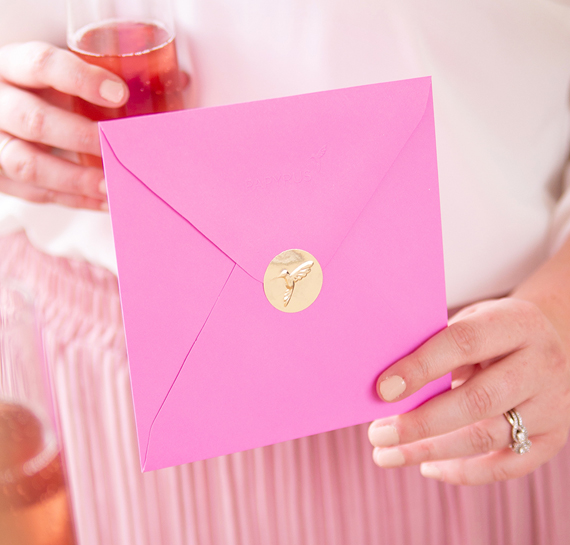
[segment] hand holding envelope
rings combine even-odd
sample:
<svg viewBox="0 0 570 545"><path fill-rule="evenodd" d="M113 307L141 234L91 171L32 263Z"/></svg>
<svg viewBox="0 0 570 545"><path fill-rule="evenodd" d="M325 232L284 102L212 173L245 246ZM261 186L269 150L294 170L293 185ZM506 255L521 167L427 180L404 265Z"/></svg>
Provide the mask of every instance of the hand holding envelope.
<svg viewBox="0 0 570 545"><path fill-rule="evenodd" d="M396 405L379 401L374 389L379 373L447 325L431 84L428 77L241 104L124 119L99 124L115 244L142 469L151 470L257 447L335 429L410 410L449 387L449 376L435 381Z"/></svg>

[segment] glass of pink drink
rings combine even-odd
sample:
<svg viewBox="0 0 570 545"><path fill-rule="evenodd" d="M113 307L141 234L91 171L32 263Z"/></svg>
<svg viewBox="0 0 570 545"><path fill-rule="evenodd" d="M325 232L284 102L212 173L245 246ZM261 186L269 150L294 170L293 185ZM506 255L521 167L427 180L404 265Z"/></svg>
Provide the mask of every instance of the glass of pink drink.
<svg viewBox="0 0 570 545"><path fill-rule="evenodd" d="M43 355L32 302L27 294L20 289L0 284L0 543L14 545L75 545L76 541L68 492L56 428L48 370Z"/></svg>
<svg viewBox="0 0 570 545"><path fill-rule="evenodd" d="M130 96L126 105L119 108L106 108L94 105L79 98L74 98L74 111L97 121L137 115L177 110L184 108L182 91L183 83L179 70L171 12L168 0L140 0L128 2L114 1L68 0L68 47L85 61L102 67L121 77L129 87ZM100 158L87 155L80 155L82 163L91 166L101 166Z"/></svg>

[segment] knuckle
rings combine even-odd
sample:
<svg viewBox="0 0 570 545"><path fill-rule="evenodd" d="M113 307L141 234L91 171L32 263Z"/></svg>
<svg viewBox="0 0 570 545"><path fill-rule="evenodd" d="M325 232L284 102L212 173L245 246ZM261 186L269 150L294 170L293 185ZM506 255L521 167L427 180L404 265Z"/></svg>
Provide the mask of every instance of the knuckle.
<svg viewBox="0 0 570 545"><path fill-rule="evenodd" d="M490 432L486 427L476 425L471 427L469 438L470 443L475 453L485 453L494 450L495 444L495 439Z"/></svg>
<svg viewBox="0 0 570 545"><path fill-rule="evenodd" d="M468 322L463 320L464 321L459 321L449 326L448 330L453 344L460 356L468 356L473 353L474 350L480 341L480 336L476 327L475 327Z"/></svg>
<svg viewBox="0 0 570 545"><path fill-rule="evenodd" d="M88 122L83 126L79 127L76 131L75 138L78 147L82 150L86 150L91 151L95 147L99 147L99 140L96 123Z"/></svg>
<svg viewBox="0 0 570 545"><path fill-rule="evenodd" d="M488 385L480 385L475 387L467 388L465 392L464 401L464 407L466 414L478 420L485 418L491 411L495 397L492 387Z"/></svg>
<svg viewBox="0 0 570 545"><path fill-rule="evenodd" d="M66 192L78 195L87 195L89 192L89 188L94 185L93 180L94 176L92 171L83 168L80 170L74 170L70 172L66 186Z"/></svg>
<svg viewBox="0 0 570 545"><path fill-rule="evenodd" d="M22 182L30 184L36 184L38 181L38 153L31 153L27 154L17 161L15 167L15 175L16 179Z"/></svg>
<svg viewBox="0 0 570 545"><path fill-rule="evenodd" d="M423 417L415 417L411 423L410 428L414 430L417 437L422 439L426 438L431 437L432 431L430 423L428 419Z"/></svg>
<svg viewBox="0 0 570 545"><path fill-rule="evenodd" d="M53 59L56 50L55 46L45 43L38 42L34 44L34 51L31 60L31 68L34 73L35 74L40 77L44 75Z"/></svg>
<svg viewBox="0 0 570 545"><path fill-rule="evenodd" d="M44 134L44 130L46 118L46 111L44 107L39 105L30 109L24 113L23 126L28 139L32 141L41 141Z"/></svg>
<svg viewBox="0 0 570 545"><path fill-rule="evenodd" d="M54 190L46 189L47 190L43 191L40 197L42 203L52 203L57 202L58 193Z"/></svg>
<svg viewBox="0 0 570 545"><path fill-rule="evenodd" d="M520 358L516 368L506 369L501 379L501 386L500 388L489 386L487 388L493 399L503 399L508 397L521 391L524 387L525 378L523 374L525 370L530 368L531 364L529 360L525 358Z"/></svg>
<svg viewBox="0 0 570 545"><path fill-rule="evenodd" d="M533 338L544 335L551 326L549 321L537 305L529 301L517 300L514 316L514 324L519 328L519 332L527 339L527 343Z"/></svg>
<svg viewBox="0 0 570 545"><path fill-rule="evenodd" d="M60 189L66 191L66 192L75 194L80 193L83 186L83 180L82 176L77 176L72 174L67 176L65 182Z"/></svg>
<svg viewBox="0 0 570 545"><path fill-rule="evenodd" d="M416 446L417 451L416 452L414 458L417 458L417 462L434 460L438 458L437 455L436 448L433 441L429 440L418 442Z"/></svg>
<svg viewBox="0 0 570 545"><path fill-rule="evenodd" d="M432 374L432 369L433 365L431 359L424 354L420 354L417 358L413 367L413 370L417 380L422 383L431 380Z"/></svg>
<svg viewBox="0 0 570 545"><path fill-rule="evenodd" d="M91 73L89 65L86 63L80 62L74 67L73 76L73 83L77 91L83 90L87 85L89 81Z"/></svg>
<svg viewBox="0 0 570 545"><path fill-rule="evenodd" d="M569 369L569 361L564 351L561 347L557 339L555 341L551 342L546 351L547 353L547 361L549 361L554 375L564 376L568 375Z"/></svg>
<svg viewBox="0 0 570 545"><path fill-rule="evenodd" d="M552 362L555 369L559 370L564 375L568 374L569 366L569 359L564 352L560 349L558 345L557 345L555 350L553 350L552 358Z"/></svg>

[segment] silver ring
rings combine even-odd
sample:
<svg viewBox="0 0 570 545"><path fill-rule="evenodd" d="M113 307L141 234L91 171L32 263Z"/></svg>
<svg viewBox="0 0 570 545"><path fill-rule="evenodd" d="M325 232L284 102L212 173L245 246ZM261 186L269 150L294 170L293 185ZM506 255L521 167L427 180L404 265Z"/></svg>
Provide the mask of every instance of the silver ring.
<svg viewBox="0 0 570 545"><path fill-rule="evenodd" d="M507 412L504 415L508 422L511 424L512 428L511 434L513 441L509 446L513 452L521 455L529 452L532 443L528 437L528 433L522 422L522 418L516 410L512 409Z"/></svg>
<svg viewBox="0 0 570 545"><path fill-rule="evenodd" d="M3 151L9 142L15 139L13 136L7 136L7 137L3 139L0 143L0 176L5 174L2 168L1 161L1 156Z"/></svg>

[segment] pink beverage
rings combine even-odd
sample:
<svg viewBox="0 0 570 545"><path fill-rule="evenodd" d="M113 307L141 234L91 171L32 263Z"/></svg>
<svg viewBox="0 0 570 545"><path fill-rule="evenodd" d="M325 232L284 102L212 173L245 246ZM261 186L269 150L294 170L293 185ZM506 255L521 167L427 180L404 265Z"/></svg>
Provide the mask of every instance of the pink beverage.
<svg viewBox="0 0 570 545"><path fill-rule="evenodd" d="M46 438L46 432L38 418L27 408L18 404L0 402L0 543L8 545L76 545L71 516L71 512L60 454L54 442Z"/></svg>
<svg viewBox="0 0 570 545"><path fill-rule="evenodd" d="M121 77L129 87L130 97L126 105L119 108L107 108L94 105L79 98L74 98L74 111L96 121L153 113L183 109L182 84L178 64L174 39L168 31L159 24L115 21L85 27L78 32L74 40L70 41L70 49L85 61L102 67ZM81 160L85 166L101 166L101 159L82 153Z"/></svg>

